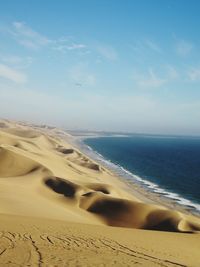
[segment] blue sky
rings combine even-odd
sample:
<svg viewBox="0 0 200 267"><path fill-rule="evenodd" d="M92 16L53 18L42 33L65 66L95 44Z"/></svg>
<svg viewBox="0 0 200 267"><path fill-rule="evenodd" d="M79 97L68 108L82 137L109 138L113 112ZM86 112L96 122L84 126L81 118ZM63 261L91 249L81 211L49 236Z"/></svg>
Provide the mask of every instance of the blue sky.
<svg viewBox="0 0 200 267"><path fill-rule="evenodd" d="M140 132L174 134L200 134L200 37L199 33L200 19L200 1L173 0L169 1L149 0L120 0L71 0L15 1L7 0L0 2L0 95L1 102L0 109L1 117L55 125L71 129L81 129Z"/></svg>

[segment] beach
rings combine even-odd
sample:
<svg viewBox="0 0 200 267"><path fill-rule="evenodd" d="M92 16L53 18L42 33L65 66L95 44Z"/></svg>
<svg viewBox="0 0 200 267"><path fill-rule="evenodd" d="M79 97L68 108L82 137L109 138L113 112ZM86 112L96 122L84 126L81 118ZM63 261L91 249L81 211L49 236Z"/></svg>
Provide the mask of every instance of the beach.
<svg viewBox="0 0 200 267"><path fill-rule="evenodd" d="M0 266L200 266L199 246L200 242L200 219L192 214L170 209L160 201L150 199L136 188L131 189L129 185L105 167L83 153L75 143L72 136L66 132L57 128L44 125L35 125L22 122L13 122L6 120L1 120L0 125L0 200L1 204L0 215L0 230L1 234L0 251Z"/></svg>
<svg viewBox="0 0 200 267"><path fill-rule="evenodd" d="M119 135L115 134L109 135L102 134L90 136L85 135L80 137L75 136L76 144L82 151L102 165L109 169L111 172L116 174L118 178L129 184L129 188L133 190L134 195L139 192L144 196L147 203L151 200L155 203L159 203L169 208L200 216L200 211L198 185L199 169L199 153L200 145L199 138L178 136L168 136L148 135L142 134L138 135L134 134L129 134Z"/></svg>

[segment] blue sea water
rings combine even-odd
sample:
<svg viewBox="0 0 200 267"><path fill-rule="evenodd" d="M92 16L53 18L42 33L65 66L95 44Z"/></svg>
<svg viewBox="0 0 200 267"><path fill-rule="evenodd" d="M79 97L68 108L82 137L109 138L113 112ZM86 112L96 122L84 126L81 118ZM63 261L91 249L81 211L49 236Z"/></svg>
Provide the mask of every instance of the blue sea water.
<svg viewBox="0 0 200 267"><path fill-rule="evenodd" d="M102 137L85 139L84 143L96 151L106 159L120 167L121 165L121 169L133 175L132 178L143 184L153 191L175 200L181 204L196 209L199 213L200 209L200 138L155 136L137 135L125 137Z"/></svg>

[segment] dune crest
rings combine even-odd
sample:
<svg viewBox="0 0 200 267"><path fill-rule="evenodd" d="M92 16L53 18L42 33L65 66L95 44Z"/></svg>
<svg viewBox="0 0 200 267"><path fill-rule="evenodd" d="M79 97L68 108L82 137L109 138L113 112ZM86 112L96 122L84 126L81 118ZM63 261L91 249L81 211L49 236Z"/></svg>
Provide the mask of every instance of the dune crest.
<svg viewBox="0 0 200 267"><path fill-rule="evenodd" d="M28 158L11 150L8 149L10 148L2 147L1 145L0 150L0 177L11 177L22 176L27 175L27 174L32 172L40 167L40 164L39 164Z"/></svg>

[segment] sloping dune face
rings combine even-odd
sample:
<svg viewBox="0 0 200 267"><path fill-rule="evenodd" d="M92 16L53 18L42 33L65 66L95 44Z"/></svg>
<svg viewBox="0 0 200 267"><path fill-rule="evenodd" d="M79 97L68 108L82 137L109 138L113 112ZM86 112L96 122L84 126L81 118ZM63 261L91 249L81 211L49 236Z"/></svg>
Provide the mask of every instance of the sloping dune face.
<svg viewBox="0 0 200 267"><path fill-rule="evenodd" d="M6 129L5 124L0 133L0 184L2 191L0 191L0 199L3 213L27 216L31 215L35 216L89 224L103 225L141 229L174 232L192 232L200 230L199 220L191 216L189 217L179 212L169 210L160 206L143 203L137 199L121 187L121 182L98 164L67 143L42 130L37 132L28 127L22 126L18 127L10 125Z"/></svg>
<svg viewBox="0 0 200 267"><path fill-rule="evenodd" d="M0 177L11 177L22 176L26 175L35 170L39 167L39 164L28 158L16 153L16 152L13 151L3 147L0 147Z"/></svg>

